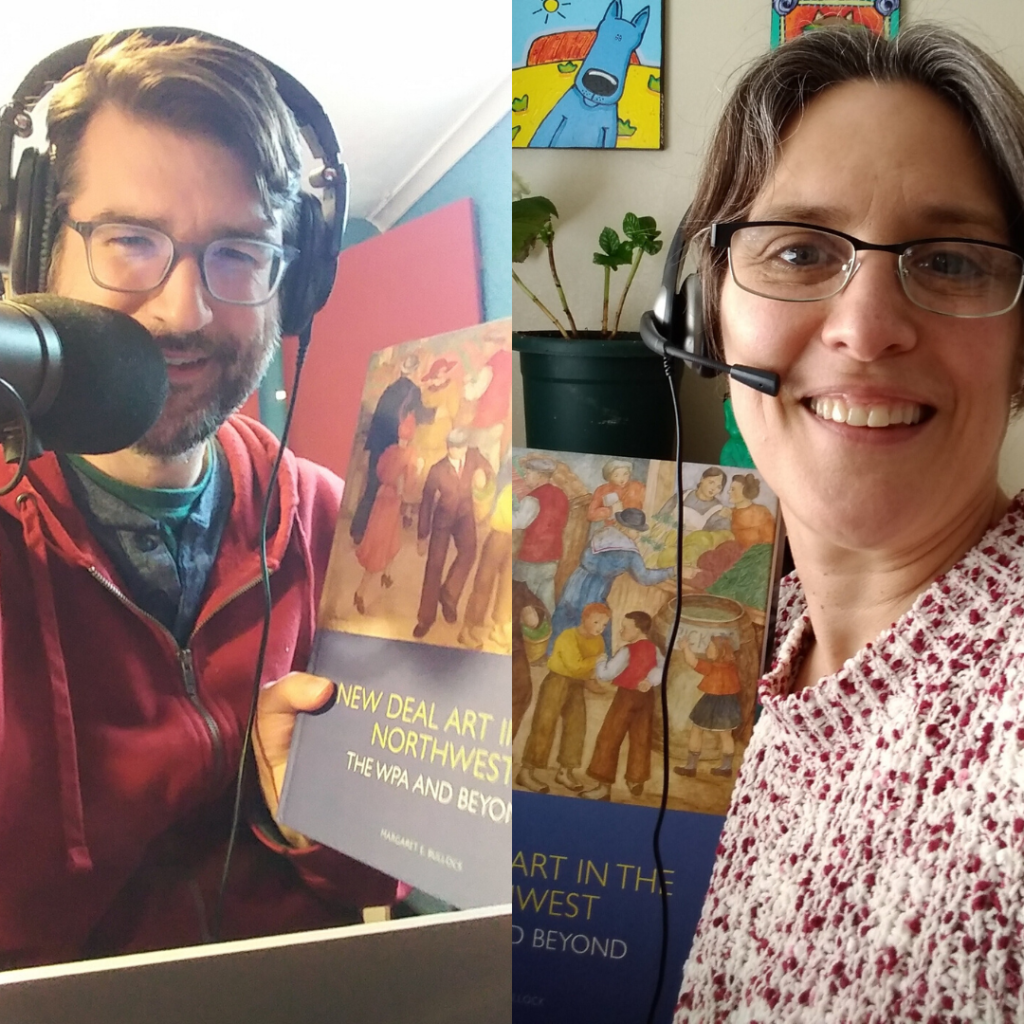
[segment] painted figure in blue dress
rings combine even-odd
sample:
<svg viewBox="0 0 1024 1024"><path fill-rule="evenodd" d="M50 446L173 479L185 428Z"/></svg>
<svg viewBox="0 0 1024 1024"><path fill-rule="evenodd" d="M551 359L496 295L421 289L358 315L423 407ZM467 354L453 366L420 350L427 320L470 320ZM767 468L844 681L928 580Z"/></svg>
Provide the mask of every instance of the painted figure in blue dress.
<svg viewBox="0 0 1024 1024"><path fill-rule="evenodd" d="M594 534L581 557L580 565L568 579L552 616L552 638L556 637L564 630L579 623L583 608L588 604L606 602L615 579L627 572L639 584L647 586L658 584L675 576L676 568L651 569L646 566L636 544L637 537L648 528L645 513L640 509L627 507L616 513L610 524ZM611 623L605 629L606 648L611 651Z"/></svg>

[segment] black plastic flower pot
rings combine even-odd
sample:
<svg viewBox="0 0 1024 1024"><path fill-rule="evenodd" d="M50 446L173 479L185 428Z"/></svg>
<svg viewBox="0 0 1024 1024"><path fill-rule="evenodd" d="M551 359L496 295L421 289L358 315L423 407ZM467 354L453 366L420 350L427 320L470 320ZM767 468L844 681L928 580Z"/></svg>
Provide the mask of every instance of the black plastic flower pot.
<svg viewBox="0 0 1024 1024"><path fill-rule="evenodd" d="M519 353L523 380L526 439L530 448L671 460L675 454L674 410L663 359L645 347L638 334L621 334L611 341L585 332L580 338L569 340L547 332L513 332L513 349ZM673 372L673 387L678 387L677 371Z"/></svg>

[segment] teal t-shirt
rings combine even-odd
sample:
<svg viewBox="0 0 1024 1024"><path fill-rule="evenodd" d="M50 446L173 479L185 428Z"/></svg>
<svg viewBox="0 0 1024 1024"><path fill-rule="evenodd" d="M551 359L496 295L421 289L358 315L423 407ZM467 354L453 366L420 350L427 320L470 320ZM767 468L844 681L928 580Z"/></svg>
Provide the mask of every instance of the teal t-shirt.
<svg viewBox="0 0 1024 1024"><path fill-rule="evenodd" d="M67 459L76 470L112 496L151 519L157 524L173 557L177 559L180 530L209 484L217 461L215 448L211 446L200 478L193 487L179 489L139 487L125 483L101 471L79 455L68 454Z"/></svg>

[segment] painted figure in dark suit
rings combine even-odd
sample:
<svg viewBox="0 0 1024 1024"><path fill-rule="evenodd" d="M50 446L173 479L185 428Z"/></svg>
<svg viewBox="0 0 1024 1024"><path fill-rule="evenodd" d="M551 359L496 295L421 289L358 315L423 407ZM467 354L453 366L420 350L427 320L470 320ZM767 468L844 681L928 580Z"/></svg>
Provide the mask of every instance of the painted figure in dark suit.
<svg viewBox="0 0 1024 1024"><path fill-rule="evenodd" d="M425 481L418 522L418 550L427 557L417 621L413 636L423 638L435 622L439 603L446 621L453 624L457 619L457 606L476 556L477 536L473 495L474 488L482 491L493 478L495 472L477 449L468 447L468 432L460 428L450 432L447 439L447 455L432 466ZM453 540L457 553L443 582L442 575L449 547Z"/></svg>
<svg viewBox="0 0 1024 1024"><path fill-rule="evenodd" d="M433 413L424 407L419 386L411 379L418 366L418 356L410 355L403 360L399 377L386 388L379 398L369 425L364 447L370 453L365 488L355 511L349 533L356 545L362 541L380 483L377 473L377 464L383 452L399 441L399 424L411 413L417 423L429 422Z"/></svg>

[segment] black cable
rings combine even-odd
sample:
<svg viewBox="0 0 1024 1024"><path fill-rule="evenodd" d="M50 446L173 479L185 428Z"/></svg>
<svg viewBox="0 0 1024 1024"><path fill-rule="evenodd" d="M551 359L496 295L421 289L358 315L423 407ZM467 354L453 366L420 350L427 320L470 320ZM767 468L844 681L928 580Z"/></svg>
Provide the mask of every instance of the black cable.
<svg viewBox="0 0 1024 1024"><path fill-rule="evenodd" d="M264 601L264 617L250 703L236 777L235 795L229 837L210 935L213 942L219 941L224 899L229 871L239 826L251 736L254 726L267 645L272 611L272 600L267 552L267 534L270 507L285 450L294 410L302 371L310 340L311 329L308 325L299 336L293 385L279 444L279 449L271 470L262 507L259 537L261 573Z"/></svg>
<svg viewBox="0 0 1024 1024"><path fill-rule="evenodd" d="M26 470L33 437L30 418L26 407L17 391L5 380L0 377L0 391L4 391L10 400L19 419L22 433L22 446L19 455L17 471L12 479L0 489L0 496L5 495L14 489L24 476Z"/></svg>
<svg viewBox="0 0 1024 1024"><path fill-rule="evenodd" d="M663 784L657 820L653 833L653 851L660 894L661 928L658 975L646 1023L655 1024L655 1016L664 985L667 966L669 931L669 906L660 844L662 827L666 816L670 776L669 721L667 690L669 668L680 624L682 591L681 580L683 529L682 510L683 476L681 412L672 373L672 361L667 355L664 359L665 371L671 393L674 413L676 442L675 459L675 476L677 527L676 545L675 608L672 626L665 653L660 689L663 735L662 744L663 764L662 768Z"/></svg>

